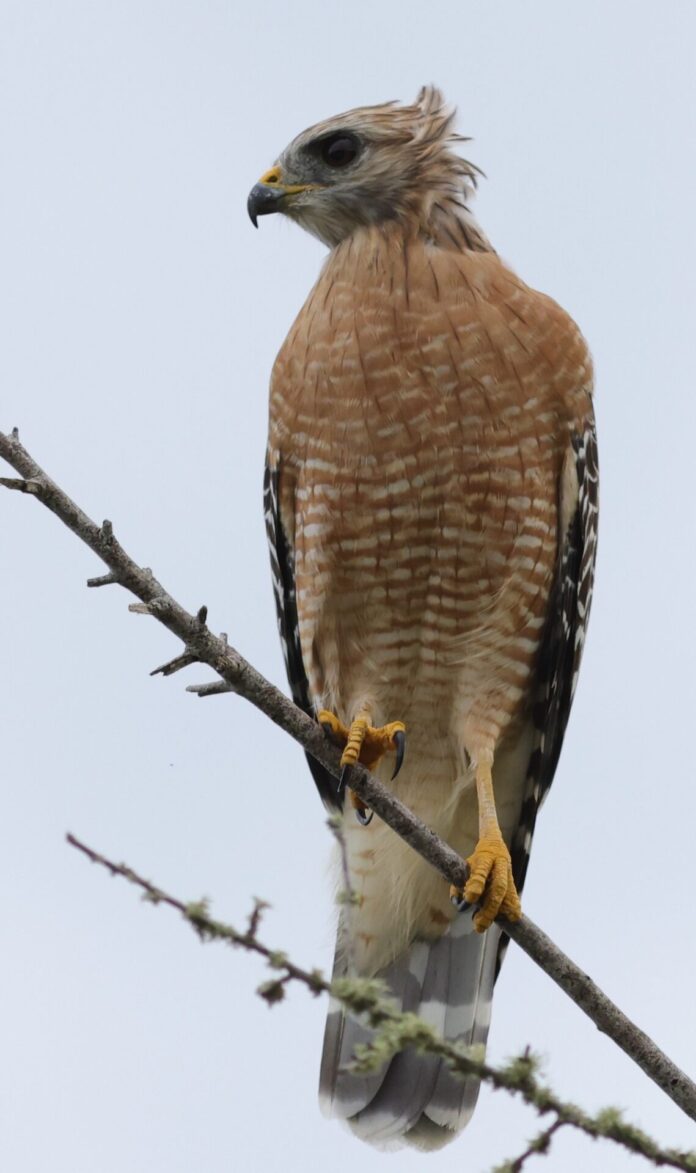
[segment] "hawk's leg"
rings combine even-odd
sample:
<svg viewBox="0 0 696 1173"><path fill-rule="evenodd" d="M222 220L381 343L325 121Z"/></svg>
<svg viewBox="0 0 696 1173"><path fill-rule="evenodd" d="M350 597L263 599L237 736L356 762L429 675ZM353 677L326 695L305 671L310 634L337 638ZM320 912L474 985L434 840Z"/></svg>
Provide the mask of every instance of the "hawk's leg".
<svg viewBox="0 0 696 1173"><path fill-rule="evenodd" d="M370 770L389 751L396 751L396 764L392 779L396 776L402 765L405 748L405 724L399 720L380 727L373 727L370 723L370 710L362 709L348 728L335 714L325 710L319 712L318 719L324 729L343 749L341 762L344 772L358 761ZM350 798L359 820L367 824L371 818L364 803L351 790Z"/></svg>
<svg viewBox="0 0 696 1173"><path fill-rule="evenodd" d="M472 855L466 860L469 870L469 878L462 892L453 886L449 891L454 903L479 904L474 916L474 926L479 933L485 931L500 914L513 922L521 917L521 905L512 874L511 858L499 827L495 806L491 766L490 762L482 761L476 767L476 785L479 813L479 839Z"/></svg>

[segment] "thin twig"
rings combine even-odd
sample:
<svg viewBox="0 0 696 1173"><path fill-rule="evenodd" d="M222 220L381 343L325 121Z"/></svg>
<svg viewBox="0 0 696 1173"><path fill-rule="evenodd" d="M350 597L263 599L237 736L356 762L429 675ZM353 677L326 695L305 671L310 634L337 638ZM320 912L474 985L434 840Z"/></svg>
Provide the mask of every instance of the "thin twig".
<svg viewBox="0 0 696 1173"><path fill-rule="evenodd" d="M296 965L282 952L270 950L256 936L263 910L269 906L263 901L255 901L246 932L241 932L226 924L212 919L208 913L206 900L185 903L168 894L136 873L126 865L113 862L95 851L69 833L66 837L67 842L87 856L91 861L104 867L113 875L121 876L144 891L147 900L155 904L163 903L179 911L204 939L208 937L225 940L230 944L240 946L263 957L273 968L283 971L288 977L300 982L316 993L328 991L329 986L318 970L310 971Z"/></svg>
<svg viewBox="0 0 696 1173"><path fill-rule="evenodd" d="M539 1132L529 1143L526 1149L516 1158L506 1161L494 1169L491 1173L521 1173L526 1162L534 1156L539 1155L545 1155L549 1153L553 1136L563 1127L568 1125L568 1121L557 1118L552 1124Z"/></svg>
<svg viewBox="0 0 696 1173"><path fill-rule="evenodd" d="M0 455L23 477L30 494L48 508L98 555L122 585L141 601L132 607L153 616L181 640L187 652L212 668L229 687L244 697L289 734L338 779L340 775L340 752L326 737L316 721L303 712L250 665L225 639L214 635L206 625L205 607L192 615L168 593L149 570L138 566L114 537L112 524L106 520L100 528L54 483L23 447L16 432L10 435L0 434ZM505 931L603 1031L691 1118L696 1120L696 1085L534 923L525 916L515 923L503 922ZM453 885L463 888L467 875L465 861L363 767L357 764L350 771L349 785L364 803Z"/></svg>
<svg viewBox="0 0 696 1173"><path fill-rule="evenodd" d="M206 902L186 903L170 895L125 865L110 860L70 834L66 840L93 862L142 889L147 900L154 904L166 904L181 913L202 940L219 940L255 953L264 958L278 976L261 985L257 992L271 1005L283 999L286 985L293 981L303 984L314 994L330 993L354 1014L363 1016L378 1034L380 1062L387 1053L411 1046L446 1060L451 1069L463 1077L476 1076L493 1087L519 1096L541 1116L553 1114L555 1119L516 1161L502 1167L506 1173L517 1173L526 1158L535 1152L546 1152L553 1135L561 1126L571 1126L591 1137L609 1139L631 1152L644 1157L657 1166L665 1166L691 1173L696 1172L696 1154L663 1148L643 1131L624 1121L616 1109L604 1109L593 1116L571 1103L562 1100L543 1084L537 1075L538 1063L528 1052L499 1067L488 1064L462 1045L445 1040L427 1024L412 1014L400 1011L392 1000L385 996L381 983L362 979L341 979L330 983L319 970L307 970L295 964L285 952L271 949L259 940L257 932L264 903L256 900L246 933L211 917Z"/></svg>

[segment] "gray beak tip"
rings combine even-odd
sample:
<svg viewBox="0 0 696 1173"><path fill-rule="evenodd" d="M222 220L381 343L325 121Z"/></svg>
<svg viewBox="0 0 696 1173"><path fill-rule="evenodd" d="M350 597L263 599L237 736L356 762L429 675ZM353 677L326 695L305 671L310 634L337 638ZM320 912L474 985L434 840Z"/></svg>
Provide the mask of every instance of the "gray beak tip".
<svg viewBox="0 0 696 1173"><path fill-rule="evenodd" d="M279 206L285 194L281 187L274 186L257 183L252 189L248 196L247 205L248 214L254 227L258 227L258 217L280 211Z"/></svg>

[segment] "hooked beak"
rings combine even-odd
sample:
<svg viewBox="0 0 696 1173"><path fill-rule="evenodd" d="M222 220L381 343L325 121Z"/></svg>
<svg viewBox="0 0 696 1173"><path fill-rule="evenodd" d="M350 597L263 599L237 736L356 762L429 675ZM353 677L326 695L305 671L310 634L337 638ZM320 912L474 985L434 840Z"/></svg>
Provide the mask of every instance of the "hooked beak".
<svg viewBox="0 0 696 1173"><path fill-rule="evenodd" d="M283 202L288 197L316 187L316 184L293 185L282 182L282 172L280 166L276 165L264 174L254 186L248 196L247 205L248 213L254 227L258 227L258 217L281 211Z"/></svg>
<svg viewBox="0 0 696 1173"><path fill-rule="evenodd" d="M250 191L247 202L248 213L254 227L258 227L258 217L280 211L280 204L287 193L278 185L272 186L259 182Z"/></svg>

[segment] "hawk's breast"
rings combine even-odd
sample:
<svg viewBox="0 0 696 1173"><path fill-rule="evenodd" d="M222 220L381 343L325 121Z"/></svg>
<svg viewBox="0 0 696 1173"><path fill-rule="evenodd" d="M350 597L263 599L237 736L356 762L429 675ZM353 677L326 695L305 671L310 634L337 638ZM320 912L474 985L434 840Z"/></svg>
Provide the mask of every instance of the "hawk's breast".
<svg viewBox="0 0 696 1173"><path fill-rule="evenodd" d="M450 726L453 704L462 714L485 698L486 711L504 726L522 704L546 613L557 548L558 481L569 429L590 380L588 353L576 328L554 303L522 285L493 254L457 254L367 229L335 250L278 356L272 382L270 450L281 469L281 513L292 540L302 651L313 697L340 711L369 699L386 720L426 704L442 728Z"/></svg>

